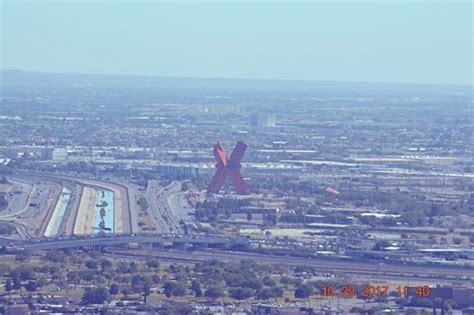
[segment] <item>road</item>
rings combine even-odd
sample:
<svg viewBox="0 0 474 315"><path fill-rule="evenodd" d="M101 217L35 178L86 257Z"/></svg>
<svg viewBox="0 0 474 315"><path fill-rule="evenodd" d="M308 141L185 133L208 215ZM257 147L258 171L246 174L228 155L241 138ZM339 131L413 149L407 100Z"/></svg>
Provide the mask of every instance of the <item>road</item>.
<svg viewBox="0 0 474 315"><path fill-rule="evenodd" d="M172 227L175 232L180 234L185 232L181 223L181 218L178 214L176 210L179 206L171 203L172 196L173 196L181 190L181 182L173 182L167 186L162 190L160 196L159 194L161 208L163 209L163 214L167 221Z"/></svg>
<svg viewBox="0 0 474 315"><path fill-rule="evenodd" d="M30 239L34 237L29 233L29 232L24 224L20 222L13 218L7 218L9 219L1 220L0 221L1 222L7 225L14 227L19 235L22 239ZM11 240L7 238L6 240Z"/></svg>
<svg viewBox="0 0 474 315"><path fill-rule="evenodd" d="M244 246L248 245L248 239L244 238L240 238L216 236L200 236L178 235L168 234L136 235L131 235L99 236L87 237L83 236L79 237L59 238L46 238L31 240L0 240L0 244L8 245L17 249L32 250L30 251L41 250L51 250L58 249L75 248L93 246L108 246L130 244L158 244L156 243L167 244L209 245L234 246Z"/></svg>
<svg viewBox="0 0 474 315"><path fill-rule="evenodd" d="M60 186L47 182L39 182L29 185L27 185L27 180L15 178L15 182L20 182L28 186L32 187L28 195L25 195L26 202L22 202L23 206L21 210L0 216L0 220L4 222L8 221L15 224L17 231L22 238L26 238L32 235L38 236L41 235L47 223L50 213L56 202Z"/></svg>
<svg viewBox="0 0 474 315"><path fill-rule="evenodd" d="M150 215L154 221L158 233L175 233L179 234L184 233L184 229L181 223L181 220L185 221L181 214L183 208L180 200L175 197L181 189L181 183L177 182L173 182L164 188L160 186L158 181L151 180L148 184L146 194L150 207L151 212Z"/></svg>
<svg viewBox="0 0 474 315"><path fill-rule="evenodd" d="M174 187L168 191L168 195L167 202L169 206L170 210L179 221L184 221L188 225L192 225L196 226L195 217L189 214L193 210L185 198L186 194L185 192L181 192L181 184L174 186Z"/></svg>
<svg viewBox="0 0 474 315"><path fill-rule="evenodd" d="M157 181L151 180L148 183L147 189L145 195L149 204L149 215L153 222L156 228L157 233L171 233L171 228L167 223L162 215L161 203L159 197L162 193L162 189Z"/></svg>
<svg viewBox="0 0 474 315"><path fill-rule="evenodd" d="M6 214L0 215L0 219L4 219L6 218L13 217L24 212L28 209L33 195L35 191L35 187L34 186L22 181L15 180L8 194L7 193L8 207L2 212ZM22 192L16 194L13 192ZM9 195L12 194L12 196Z"/></svg>

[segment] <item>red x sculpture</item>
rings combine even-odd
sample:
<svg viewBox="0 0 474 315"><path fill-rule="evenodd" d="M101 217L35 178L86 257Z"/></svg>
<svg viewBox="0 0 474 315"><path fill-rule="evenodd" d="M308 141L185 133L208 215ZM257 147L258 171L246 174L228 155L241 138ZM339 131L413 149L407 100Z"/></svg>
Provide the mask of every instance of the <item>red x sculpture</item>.
<svg viewBox="0 0 474 315"><path fill-rule="evenodd" d="M217 170L211 182L208 187L208 193L217 193L222 187L228 174L231 177L236 193L243 194L247 192L247 187L240 172L241 165L240 162L247 148L246 144L239 141L234 148L230 157L228 158L220 141L218 139L217 142L214 146L214 155L218 163L216 165Z"/></svg>

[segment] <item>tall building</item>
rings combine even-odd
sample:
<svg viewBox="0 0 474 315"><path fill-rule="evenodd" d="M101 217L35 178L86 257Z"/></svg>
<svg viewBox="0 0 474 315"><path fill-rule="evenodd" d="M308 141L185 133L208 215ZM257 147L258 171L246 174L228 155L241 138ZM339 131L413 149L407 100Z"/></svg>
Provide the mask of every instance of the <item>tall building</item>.
<svg viewBox="0 0 474 315"><path fill-rule="evenodd" d="M263 126L268 127L276 127L276 118L275 114L267 114L263 122Z"/></svg>
<svg viewBox="0 0 474 315"><path fill-rule="evenodd" d="M250 115L249 124L250 126L261 127L275 127L276 125L276 118L275 114L265 114L253 113Z"/></svg>

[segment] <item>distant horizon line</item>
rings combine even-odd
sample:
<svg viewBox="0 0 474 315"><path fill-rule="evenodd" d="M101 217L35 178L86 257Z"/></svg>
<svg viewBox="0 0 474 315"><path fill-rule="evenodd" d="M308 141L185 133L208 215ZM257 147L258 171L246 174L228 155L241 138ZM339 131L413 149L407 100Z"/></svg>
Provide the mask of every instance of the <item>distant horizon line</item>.
<svg viewBox="0 0 474 315"><path fill-rule="evenodd" d="M289 79L267 78L253 78L231 77L219 77L197 76L160 75L154 74L141 74L107 73L81 72L69 72L71 71L60 72L37 70L29 70L13 68L0 68L0 72L7 72L5 71L32 73L58 75L74 75L97 76L137 77L160 78L185 79L220 80L226 80L230 81L234 80L239 81L260 81L283 82L294 82L317 83L341 83L364 84L377 84L400 85L431 85L454 86L474 87L474 82L470 83L452 83L430 82L408 82L386 81L365 81L335 80L313 79Z"/></svg>

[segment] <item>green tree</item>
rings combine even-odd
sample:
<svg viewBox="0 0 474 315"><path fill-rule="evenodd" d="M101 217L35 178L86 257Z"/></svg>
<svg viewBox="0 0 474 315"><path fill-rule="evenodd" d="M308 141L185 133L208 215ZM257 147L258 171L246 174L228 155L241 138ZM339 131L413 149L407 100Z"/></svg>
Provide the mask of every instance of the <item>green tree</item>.
<svg viewBox="0 0 474 315"><path fill-rule="evenodd" d="M131 279L131 283L132 287L136 287L140 285L144 282L144 277L142 275L136 274L134 275L133 275Z"/></svg>
<svg viewBox="0 0 474 315"><path fill-rule="evenodd" d="M74 285L78 285L80 283L81 279L81 275L76 271L70 271L72 272L68 272L66 276L68 282Z"/></svg>
<svg viewBox="0 0 474 315"><path fill-rule="evenodd" d="M19 279L15 277L14 279L13 277L13 289L18 290L20 290L21 293L22 285L20 279Z"/></svg>
<svg viewBox="0 0 474 315"><path fill-rule="evenodd" d="M119 261L121 262L118 262L116 270L118 274L123 274L128 273L128 270L129 264L123 261Z"/></svg>
<svg viewBox="0 0 474 315"><path fill-rule="evenodd" d="M262 281L264 285L270 287L274 287L276 285L274 281L268 276L267 276L265 277L264 277Z"/></svg>
<svg viewBox="0 0 474 315"><path fill-rule="evenodd" d="M126 299L130 293L130 292L129 288L125 287L124 286L121 290L121 292Z"/></svg>
<svg viewBox="0 0 474 315"><path fill-rule="evenodd" d="M13 283L11 279L7 279L7 281L5 283L5 291L9 292L13 290L14 288Z"/></svg>
<svg viewBox="0 0 474 315"><path fill-rule="evenodd" d="M21 266L15 269L10 272L10 276L14 278L18 278L22 280L28 280L32 278L33 278L34 274L31 268L32 267L25 266Z"/></svg>
<svg viewBox="0 0 474 315"><path fill-rule="evenodd" d="M272 293L272 297L276 299L279 298L283 297L284 292L283 288L279 287L275 287L277 286L271 288Z"/></svg>
<svg viewBox="0 0 474 315"><path fill-rule="evenodd" d="M136 263L132 261L131 263L130 261L129 267L127 271L129 273L136 273L138 270L137 264Z"/></svg>
<svg viewBox="0 0 474 315"><path fill-rule="evenodd" d="M281 277L279 282L284 285L285 288L287 288L291 281L291 278L290 278L286 276L283 276Z"/></svg>
<svg viewBox="0 0 474 315"><path fill-rule="evenodd" d="M109 294L114 295L118 294L119 292L119 286L118 288L117 283L116 285L115 283L111 285L109 290Z"/></svg>
<svg viewBox="0 0 474 315"><path fill-rule="evenodd" d="M30 280L31 281L27 281L29 282L24 286L27 291L31 294L33 292L37 289L37 286L35 282Z"/></svg>
<svg viewBox="0 0 474 315"><path fill-rule="evenodd" d="M143 284L143 302L146 303L147 303L147 298L151 293L150 285L148 281Z"/></svg>
<svg viewBox="0 0 474 315"><path fill-rule="evenodd" d="M311 286L306 284L302 284L295 289L295 294L294 292L295 298L302 299L307 299L311 295L313 291Z"/></svg>
<svg viewBox="0 0 474 315"><path fill-rule="evenodd" d="M205 297L211 298L212 300L216 300L216 299L224 296L224 292L221 287L215 286L211 286L204 292Z"/></svg>
<svg viewBox="0 0 474 315"><path fill-rule="evenodd" d="M45 286L48 285L48 279L47 281L46 277L42 276L41 277L40 276L36 282L37 287L40 288Z"/></svg>
<svg viewBox="0 0 474 315"><path fill-rule="evenodd" d="M174 282L168 281L164 283L163 286L164 291L163 292L167 298L170 298L172 295L174 287Z"/></svg>
<svg viewBox="0 0 474 315"><path fill-rule="evenodd" d="M110 260L104 259L101 262L101 268L103 272L107 270L109 270L113 267L113 263Z"/></svg>
<svg viewBox="0 0 474 315"><path fill-rule="evenodd" d="M107 289L102 287L97 287L99 288L88 288L84 293L82 299L82 303L85 304L102 304L106 301L107 301L109 297L109 293Z"/></svg>
<svg viewBox="0 0 474 315"><path fill-rule="evenodd" d="M113 279L116 274L115 273L112 269L109 269L104 272L103 271L103 276L106 280L107 278L107 285L110 285L111 280Z"/></svg>
<svg viewBox="0 0 474 315"><path fill-rule="evenodd" d="M86 260L85 266L88 268L92 270L96 270L97 268L97 262L94 260L88 260L87 262Z"/></svg>
<svg viewBox="0 0 474 315"><path fill-rule="evenodd" d="M274 296L273 295L271 289L267 287L265 287L263 288L257 292L257 296L256 294L257 299L263 300L267 300Z"/></svg>
<svg viewBox="0 0 474 315"><path fill-rule="evenodd" d="M255 291L249 288L233 288L229 290L229 296L236 300L244 300L249 298L253 296Z"/></svg>
<svg viewBox="0 0 474 315"><path fill-rule="evenodd" d="M195 297L201 297L202 295L202 290L199 282L195 280L192 281L191 289L194 293Z"/></svg>
<svg viewBox="0 0 474 315"><path fill-rule="evenodd" d="M155 274L151 276L151 279L154 284L159 284L161 281L161 277L157 274Z"/></svg>
<svg viewBox="0 0 474 315"><path fill-rule="evenodd" d="M59 263L57 262L63 263L65 262L67 257L65 253L64 252L55 250L56 251L48 251L46 254L46 259L54 263Z"/></svg>
<svg viewBox="0 0 474 315"><path fill-rule="evenodd" d="M160 265L158 261L155 259L149 259L146 263L147 267L151 269L158 269Z"/></svg>
<svg viewBox="0 0 474 315"><path fill-rule="evenodd" d="M173 293L172 291L173 296L181 297L185 296L187 292L186 288L186 284L183 282L182 282L175 284L175 285L173 289Z"/></svg>

